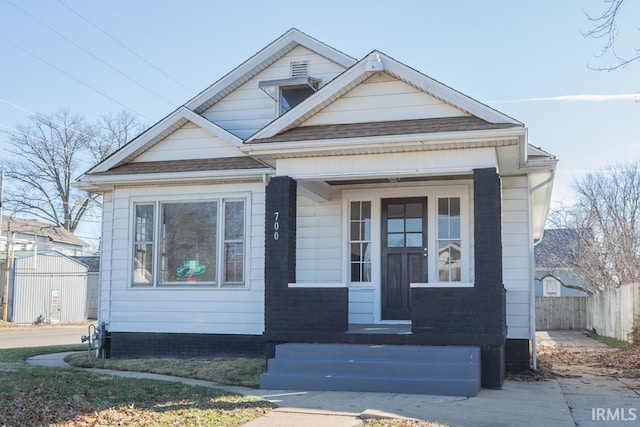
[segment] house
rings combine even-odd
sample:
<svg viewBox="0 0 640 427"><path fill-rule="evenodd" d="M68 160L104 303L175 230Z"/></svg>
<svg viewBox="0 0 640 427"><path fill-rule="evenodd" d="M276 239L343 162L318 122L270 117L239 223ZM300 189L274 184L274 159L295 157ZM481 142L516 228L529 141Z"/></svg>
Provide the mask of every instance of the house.
<svg viewBox="0 0 640 427"><path fill-rule="evenodd" d="M37 245L37 250L54 250L69 256L77 255L81 255L83 250L88 244L77 237L72 233L62 227L53 225L32 219L13 217L3 215L0 219L0 258L5 259L8 244L16 257L33 254L34 249Z"/></svg>
<svg viewBox="0 0 640 427"><path fill-rule="evenodd" d="M563 297L572 296L585 297L589 294L581 289L591 290L591 286L574 270L575 257L580 246L580 236L578 230L572 229L545 229L543 238L534 248L535 260L535 297Z"/></svg>
<svg viewBox="0 0 640 427"><path fill-rule="evenodd" d="M205 354L217 351L265 351L270 359L262 387L287 389L304 388L475 395L481 386L501 387L507 368L520 371L531 367L534 342L533 242L542 236L557 161L551 154L527 144L527 128L517 121L375 50L357 60L293 28L79 178L77 187L104 194L99 319L109 330L111 357L160 353ZM366 359L357 370L353 362Z"/></svg>

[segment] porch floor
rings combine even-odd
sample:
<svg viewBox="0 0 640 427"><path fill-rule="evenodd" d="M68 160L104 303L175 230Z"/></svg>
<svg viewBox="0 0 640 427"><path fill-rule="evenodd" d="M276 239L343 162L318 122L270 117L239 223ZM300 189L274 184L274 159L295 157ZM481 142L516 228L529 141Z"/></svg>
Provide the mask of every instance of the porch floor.
<svg viewBox="0 0 640 427"><path fill-rule="evenodd" d="M411 324L406 324L349 324L349 328L346 334L377 334L400 335L412 335Z"/></svg>

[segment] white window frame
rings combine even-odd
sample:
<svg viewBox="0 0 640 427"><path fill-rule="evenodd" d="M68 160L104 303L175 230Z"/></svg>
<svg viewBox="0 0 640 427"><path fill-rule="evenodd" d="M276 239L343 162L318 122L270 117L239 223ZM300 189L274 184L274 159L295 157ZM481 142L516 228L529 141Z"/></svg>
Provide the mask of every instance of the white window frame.
<svg viewBox="0 0 640 427"><path fill-rule="evenodd" d="M427 247L429 256L428 267L428 283L412 283L411 287L474 287L471 262L472 258L471 245L473 241L473 236L471 228L472 218L472 192L470 183L449 185L446 184L396 188L392 187L377 188L347 189L343 191L343 250L343 282L352 288L359 288L368 287L379 288L381 283L381 205L382 199L390 198L427 197ZM460 197L461 223L461 282L439 282L438 274L437 243L437 198ZM371 283L365 282L350 282L350 203L356 201L371 201L371 216L372 260Z"/></svg>
<svg viewBox="0 0 640 427"><path fill-rule="evenodd" d="M543 288L543 297L561 297L561 282L556 279L552 277L547 276L542 280ZM550 289L554 287L556 289Z"/></svg>
<svg viewBox="0 0 640 427"><path fill-rule="evenodd" d="M250 269L249 250L251 243L251 199L250 194L240 193L230 194L226 193L215 195L211 197L203 197L186 199L182 196L176 195L169 195L161 197L131 197L129 201L129 229L127 266L127 283L129 289L220 289L224 290L237 289L250 289ZM218 205L217 237L216 248L216 282L194 283L180 282L160 283L160 234L161 204L166 203L203 203L215 201ZM244 213L243 283L223 283L225 263L224 256L224 204L228 201L243 201L245 206ZM153 254L153 267L151 284L135 283L133 279L133 258L135 242L135 205L154 205Z"/></svg>

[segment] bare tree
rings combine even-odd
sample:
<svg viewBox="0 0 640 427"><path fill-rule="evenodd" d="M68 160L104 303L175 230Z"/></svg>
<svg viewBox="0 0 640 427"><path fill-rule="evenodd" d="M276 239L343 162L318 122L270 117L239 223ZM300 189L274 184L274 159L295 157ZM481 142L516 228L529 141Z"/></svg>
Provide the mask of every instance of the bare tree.
<svg viewBox="0 0 640 427"><path fill-rule="evenodd" d="M603 67L591 67L597 70L613 71L626 66L631 63L640 59L640 48L634 49L634 53L630 55L621 55L615 50L616 40L619 34L619 16L624 0L606 0L607 8L599 15L591 15L585 12L586 15L591 24L591 29L587 31L583 32L583 36L603 40L603 46L601 52L595 56L602 57L608 53L612 54L616 62L615 65Z"/></svg>
<svg viewBox="0 0 640 427"><path fill-rule="evenodd" d="M95 163L99 162L107 157L143 131L146 126L138 120L137 116L125 110L115 115L109 114L101 116L98 120L97 125L99 137L95 139L93 143L88 146Z"/></svg>
<svg viewBox="0 0 640 427"><path fill-rule="evenodd" d="M555 211L551 219L553 226L572 229L575 235L574 241L566 244L564 249L571 254L559 263L558 267L572 270L590 284L595 292L604 291L632 283L640 282L640 162L621 164L599 171L589 173L581 180L575 183L577 198L576 204Z"/></svg>
<svg viewBox="0 0 640 427"><path fill-rule="evenodd" d="M137 130L137 120L126 114L120 114L115 117L105 116L99 124L89 124L80 116L71 114L69 110L63 109L49 115L34 115L30 117L28 125L19 125L16 132L9 132L10 157L2 159L1 163L10 184L5 191L5 206L14 212L20 212L40 219L55 226L74 232L87 212L97 205L99 196L75 189L72 185L74 177L96 162L103 159L124 143L124 139Z"/></svg>

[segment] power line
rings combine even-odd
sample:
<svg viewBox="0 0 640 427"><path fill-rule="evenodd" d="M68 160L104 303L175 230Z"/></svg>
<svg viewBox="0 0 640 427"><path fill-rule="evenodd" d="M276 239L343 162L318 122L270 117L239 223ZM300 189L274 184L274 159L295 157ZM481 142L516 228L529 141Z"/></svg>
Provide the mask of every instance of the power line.
<svg viewBox="0 0 640 427"><path fill-rule="evenodd" d="M162 70L152 63L130 48L122 42L114 37L96 24L81 14L76 10L61 0L56 0L80 18L89 24L126 50L153 68L172 81L186 90L192 95L195 95L195 91L190 88L186 86L176 79Z"/></svg>
<svg viewBox="0 0 640 427"><path fill-rule="evenodd" d="M76 128L74 128L56 120L52 117L47 116L30 110L26 108L13 103L7 100L0 98L0 102L19 110L30 114L30 115L38 117L45 120L53 122L64 128L73 130L75 132L84 136L86 136L95 141L104 143L108 143L110 142L105 140L89 134ZM9 128L5 125L0 124L1 127ZM27 136L26 134L22 133L23 135Z"/></svg>
<svg viewBox="0 0 640 427"><path fill-rule="evenodd" d="M125 109L135 113L151 122L152 121L150 118L143 114L130 107L129 107L103 92L93 87L81 80L63 70L24 48L1 35L0 34L0 39L12 45L23 52L47 65L89 89L99 94L124 108Z"/></svg>
<svg viewBox="0 0 640 427"><path fill-rule="evenodd" d="M41 20L29 13L29 12L18 6L9 0L4 1L8 3L38 23L56 34L74 46L119 74L138 86L166 102L171 106L175 106L175 103L167 99L150 88L139 82L122 71L81 46Z"/></svg>
<svg viewBox="0 0 640 427"><path fill-rule="evenodd" d="M46 145L50 145L52 142L34 135L29 135L25 133L0 123L0 128L4 128L5 132L18 136L20 135L26 138L32 138L37 140ZM95 163L95 161L88 158L80 159L90 164ZM77 153L79 157L86 156L88 155L84 152L78 151ZM3 147L1 150L13 154L17 154ZM61 169L65 172L69 172L73 173L74 171L67 169ZM40 160L36 159L30 158L29 161Z"/></svg>

